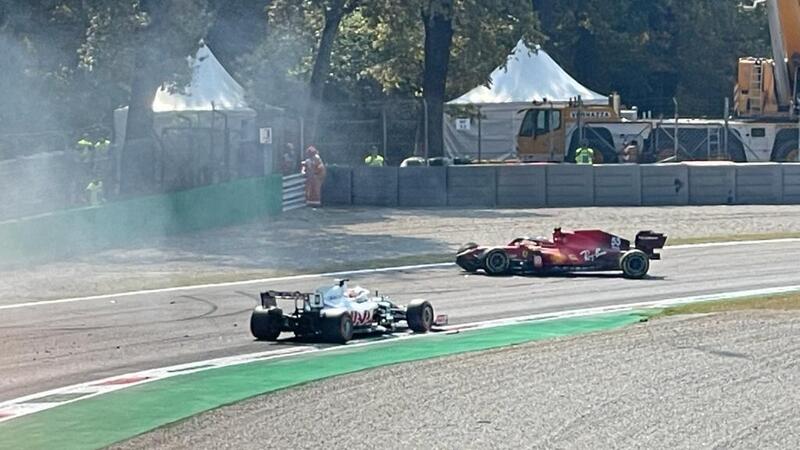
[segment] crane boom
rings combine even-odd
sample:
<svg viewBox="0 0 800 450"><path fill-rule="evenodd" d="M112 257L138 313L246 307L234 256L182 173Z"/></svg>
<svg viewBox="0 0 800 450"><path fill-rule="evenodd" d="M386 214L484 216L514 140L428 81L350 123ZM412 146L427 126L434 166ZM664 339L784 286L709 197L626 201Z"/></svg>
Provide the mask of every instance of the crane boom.
<svg viewBox="0 0 800 450"><path fill-rule="evenodd" d="M796 101L796 82L797 70L800 65L800 0L767 0L767 5L771 40L776 68L775 72L777 96L780 107L786 108Z"/></svg>
<svg viewBox="0 0 800 450"><path fill-rule="evenodd" d="M779 6L779 0L767 0L767 8L772 51L775 64L775 71L774 75L776 84L776 95L779 106L783 108L788 107L791 102L791 91L788 67L786 67L787 57L787 51L784 42L784 36Z"/></svg>
<svg viewBox="0 0 800 450"><path fill-rule="evenodd" d="M736 88L734 94L735 109L738 116L745 117L792 117L797 113L800 106L798 99L798 71L800 67L800 0L757 0L745 9L752 10L762 4L766 4L773 59L757 58L752 57L740 58Z"/></svg>

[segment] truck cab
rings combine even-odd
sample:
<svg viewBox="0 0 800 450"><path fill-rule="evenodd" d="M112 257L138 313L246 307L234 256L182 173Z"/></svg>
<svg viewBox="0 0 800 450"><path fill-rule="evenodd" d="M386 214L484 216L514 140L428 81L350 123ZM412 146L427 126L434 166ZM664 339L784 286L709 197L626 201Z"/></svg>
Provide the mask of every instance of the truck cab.
<svg viewBox="0 0 800 450"><path fill-rule="evenodd" d="M618 162L618 156L626 139L640 135L642 131L642 124L635 122L624 122L613 105L580 105L576 102L571 101L566 103L549 103L537 104L525 110L517 137L517 158L524 162L574 162L576 149L580 146L581 140L579 129L582 123L584 133L583 137L594 151L594 160L596 164Z"/></svg>

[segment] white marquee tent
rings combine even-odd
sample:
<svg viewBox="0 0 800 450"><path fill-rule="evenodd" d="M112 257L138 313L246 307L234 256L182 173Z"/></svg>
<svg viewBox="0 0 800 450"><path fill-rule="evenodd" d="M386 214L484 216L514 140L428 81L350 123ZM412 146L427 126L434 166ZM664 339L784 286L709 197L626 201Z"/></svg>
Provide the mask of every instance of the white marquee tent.
<svg viewBox="0 0 800 450"><path fill-rule="evenodd" d="M514 154L515 136L522 119L521 109L536 101L565 102L572 98L580 96L585 104L607 104L608 97L590 90L578 82L565 71L542 49L531 50L520 40L508 57L505 67L499 67L491 73L489 85L480 85L461 96L447 103L444 128L445 154L451 158L469 156L475 158L478 153L478 121L474 118L469 121L460 120L458 109L469 106L480 110L481 159L506 159Z"/></svg>
<svg viewBox="0 0 800 450"><path fill-rule="evenodd" d="M183 89L173 92L163 86L157 91L153 102L154 124L157 134L166 126L186 126L189 119L194 126L207 126L213 120L220 126L225 120L229 129L241 132L246 128L252 128L257 113L247 105L243 88L225 69L205 44L201 44L194 58L189 61L193 71L190 83ZM119 142L123 141L128 107L117 109L114 114L115 130L115 140Z"/></svg>

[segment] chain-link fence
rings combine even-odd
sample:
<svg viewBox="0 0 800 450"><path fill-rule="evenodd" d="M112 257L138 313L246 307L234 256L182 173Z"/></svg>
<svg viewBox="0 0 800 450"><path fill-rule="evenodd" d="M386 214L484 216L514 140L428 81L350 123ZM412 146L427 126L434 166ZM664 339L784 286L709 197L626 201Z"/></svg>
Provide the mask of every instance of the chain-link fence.
<svg viewBox="0 0 800 450"><path fill-rule="evenodd" d="M388 165L399 165L401 161L419 151L425 138L425 109L422 100L396 100L387 102L331 103L325 105L320 113L316 140L313 144L319 148L326 163L344 165L353 165L362 164L374 145L378 150L379 154L383 155Z"/></svg>

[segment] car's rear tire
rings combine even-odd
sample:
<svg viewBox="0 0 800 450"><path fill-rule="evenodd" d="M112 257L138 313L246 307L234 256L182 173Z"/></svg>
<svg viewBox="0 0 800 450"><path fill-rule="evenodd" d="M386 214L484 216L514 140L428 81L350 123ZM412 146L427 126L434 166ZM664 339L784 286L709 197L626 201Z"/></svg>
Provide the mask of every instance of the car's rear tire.
<svg viewBox="0 0 800 450"><path fill-rule="evenodd" d="M409 328L413 331L419 333L425 333L431 330L434 320L434 311L432 306L428 301L422 300L414 300L407 306L406 313L406 318Z"/></svg>
<svg viewBox="0 0 800 450"><path fill-rule="evenodd" d="M649 272L649 258L647 254L640 250L636 249L627 252L620 258L620 267L625 277L628 278L639 279L644 277Z"/></svg>
<svg viewBox="0 0 800 450"><path fill-rule="evenodd" d="M501 275L507 273L510 267L510 259L506 251L500 247L487 252L483 259L483 267L487 274L492 275Z"/></svg>
<svg viewBox="0 0 800 450"><path fill-rule="evenodd" d="M272 307L270 308L265 308L262 306L257 306L252 313L250 323L250 329L253 336L259 340L272 341L276 341L281 332L282 312L279 308Z"/></svg>
<svg viewBox="0 0 800 450"><path fill-rule="evenodd" d="M354 330L352 318L348 312L341 312L323 318L321 325L322 329L322 337L327 342L343 344L352 339Z"/></svg>

